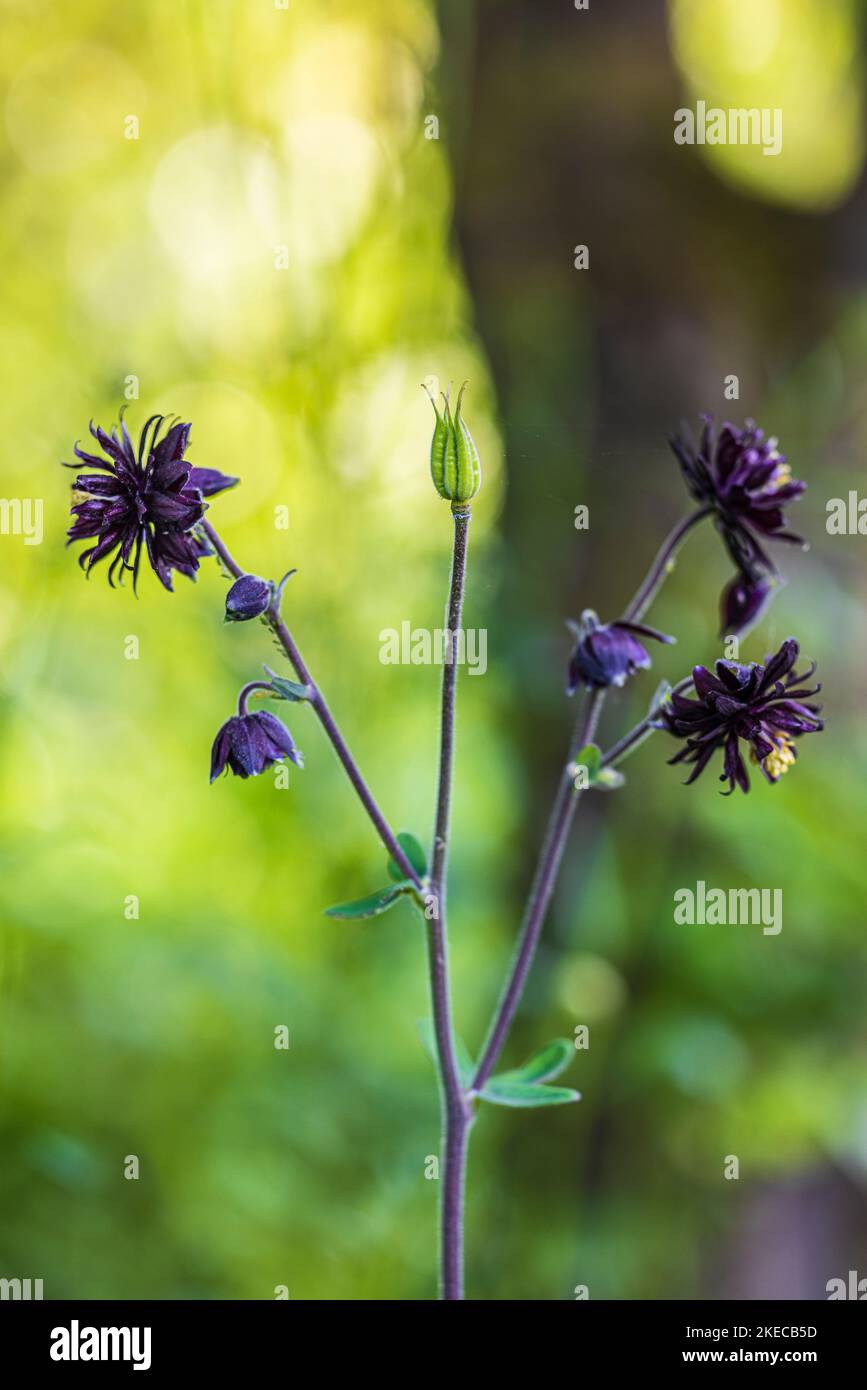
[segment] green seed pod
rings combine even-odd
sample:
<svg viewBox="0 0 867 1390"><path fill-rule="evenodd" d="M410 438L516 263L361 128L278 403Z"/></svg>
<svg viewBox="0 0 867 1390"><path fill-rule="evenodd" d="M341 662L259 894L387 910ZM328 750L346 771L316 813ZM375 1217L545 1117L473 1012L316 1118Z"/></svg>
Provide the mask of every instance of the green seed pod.
<svg viewBox="0 0 867 1390"><path fill-rule="evenodd" d="M466 383L464 383L459 393L454 419L454 430L456 438L457 465L456 470L455 485L452 495L454 501L462 504L468 502L476 495L481 485L481 464L478 449L461 414L462 401Z"/></svg>
<svg viewBox="0 0 867 1390"><path fill-rule="evenodd" d="M453 507L466 505L475 495L481 484L481 466L478 450L460 412L466 383L460 389L454 417L450 408L450 387L443 396L443 411L439 410L433 396L427 391L437 418L431 446L430 462L432 479L439 495L452 503Z"/></svg>
<svg viewBox="0 0 867 1390"><path fill-rule="evenodd" d="M424 388L427 393L435 411L436 421L434 433L431 445L430 460L431 476L437 492L445 498L448 494L444 491L445 461L446 449L449 430L447 420L439 412L435 399L426 386ZM444 396L446 417L448 413L448 398Z"/></svg>

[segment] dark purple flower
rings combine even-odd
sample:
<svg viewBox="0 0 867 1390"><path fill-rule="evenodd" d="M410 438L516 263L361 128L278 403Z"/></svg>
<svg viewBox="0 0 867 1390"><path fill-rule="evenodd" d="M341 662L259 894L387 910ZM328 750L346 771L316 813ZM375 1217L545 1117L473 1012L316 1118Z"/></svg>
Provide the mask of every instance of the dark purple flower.
<svg viewBox="0 0 867 1390"><path fill-rule="evenodd" d="M253 619L265 613L271 604L273 596L272 586L269 582L256 576L247 574L238 578L228 591L226 598L225 615L226 621L245 621Z"/></svg>
<svg viewBox="0 0 867 1390"><path fill-rule="evenodd" d="M581 684L591 687L621 686L636 670L651 667L651 658L638 637L640 636L671 644L676 640L646 626L620 620L601 626L593 610L584 610L579 624L571 622L567 624L576 636L576 646L570 660L566 693L572 696Z"/></svg>
<svg viewBox="0 0 867 1390"><path fill-rule="evenodd" d="M156 574L165 587L172 591L172 569L194 579L200 558L213 552L197 528L207 507L203 499L235 484L239 481L211 469L194 468L184 457L191 426L187 423L174 423L158 438L166 417L154 415L144 424L136 451L124 421L109 434L91 423L90 431L106 457L85 452L76 444L74 451L80 461L66 467L101 469L98 473L80 473L73 485L73 524L68 532L68 543L86 538L96 543L80 554L79 562L88 573L99 560L113 555L107 575L112 586L116 575L130 570L136 588L143 547Z"/></svg>
<svg viewBox="0 0 867 1390"><path fill-rule="evenodd" d="M721 595L721 635L743 635L758 621L771 601L779 581L761 576L754 579L742 572L738 572Z"/></svg>
<svg viewBox="0 0 867 1390"><path fill-rule="evenodd" d="M776 567L764 548L764 539L787 541L804 546L804 539L786 529L785 507L804 493L807 484L794 478L784 456L778 451L776 438L765 438L764 432L749 420L742 429L725 422L714 441L712 417L706 416L699 446L680 436L673 437L670 442L691 492L698 501L714 508L719 529L738 571L755 581L762 574L776 574Z"/></svg>
<svg viewBox="0 0 867 1390"><path fill-rule="evenodd" d="M818 718L818 707L808 701L822 688L805 686L815 671L815 663L803 674L796 674L793 669L799 653L798 643L790 637L764 664L717 660L714 675L701 665L693 669L693 683L698 699L694 700L673 692L661 713L664 728L687 742L669 762L695 764L686 783L694 782L717 750L723 750L723 771L719 780L729 782L729 795L736 785L745 793L751 784L740 750L740 739L750 746L751 760L758 765L768 782L775 783L796 762L796 749L792 740L804 734L823 730L824 722Z"/></svg>
<svg viewBox="0 0 867 1390"><path fill-rule="evenodd" d="M250 714L246 713L233 716L219 730L212 748L210 781L212 782L229 767L235 775L245 778L258 775L277 762L287 758L298 767L303 767L303 758L286 726L267 710Z"/></svg>

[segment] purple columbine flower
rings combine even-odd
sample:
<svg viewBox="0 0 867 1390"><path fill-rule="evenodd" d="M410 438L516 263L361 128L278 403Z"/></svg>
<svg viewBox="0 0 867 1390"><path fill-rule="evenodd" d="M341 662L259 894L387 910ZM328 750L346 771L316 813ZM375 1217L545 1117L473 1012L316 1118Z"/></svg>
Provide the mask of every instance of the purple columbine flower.
<svg viewBox="0 0 867 1390"><path fill-rule="evenodd" d="M260 616L267 611L272 602L273 592L271 583L254 575L245 574L235 581L226 595L225 615L226 621L247 621Z"/></svg>
<svg viewBox="0 0 867 1390"><path fill-rule="evenodd" d="M778 652L761 663L742 664L725 660L716 661L715 676L703 666L694 667L693 680L697 701L673 692L661 713L663 727L686 742L669 763L694 763L687 785L698 777L717 750L723 750L723 771L719 780L729 782L729 795L737 784L745 794L750 789L749 776L739 748L741 739L750 746L751 760L759 766L767 781L774 784L794 764L797 755L793 740L802 735L822 730L825 722L818 718L818 707L808 702L822 687L805 685L816 669L814 662L808 671L797 675L793 669L799 654L799 645L792 637L783 642Z"/></svg>
<svg viewBox="0 0 867 1390"><path fill-rule="evenodd" d="M86 467L102 470L98 473L80 473L73 485L73 524L68 532L68 543L88 538L97 542L78 557L88 574L97 562L113 554L107 575L113 587L115 575L131 571L135 590L143 547L155 573L166 588L172 591L172 569L194 579L201 557L212 552L197 529L207 507L203 499L236 484L239 480L212 469L195 468L184 458L191 427L189 423L174 423L158 438L166 417L154 415L144 424L136 451L124 421L109 434L91 423L90 430L106 457L88 453L75 444L74 451L80 462L64 466L80 469Z"/></svg>
<svg viewBox="0 0 867 1390"><path fill-rule="evenodd" d="M670 442L691 492L697 500L714 508L718 525L728 550L739 572L755 581L761 574L776 574L776 567L764 548L764 539L787 541L804 546L804 539L786 529L785 507L804 493L807 484L794 478L785 456L779 452L776 438L765 438L764 432L749 420L742 429L725 422L714 441L712 417L706 416L699 446L680 436L671 437Z"/></svg>
<svg viewBox="0 0 867 1390"><path fill-rule="evenodd" d="M567 625L576 637L576 646L570 660L566 693L571 696L583 684L589 687L621 686L636 670L649 668L652 663L648 651L638 639L640 636L672 644L675 639L646 626L620 620L604 625L600 624L593 610L584 610L579 624L570 621Z"/></svg>
<svg viewBox="0 0 867 1390"><path fill-rule="evenodd" d="M267 710L250 714L245 711L229 719L220 729L212 747L210 779L211 783L228 768L237 776L247 778L260 774L275 763L287 758L298 767L303 767L303 758L286 726Z"/></svg>
<svg viewBox="0 0 867 1390"><path fill-rule="evenodd" d="M754 579L742 572L738 572L722 592L720 604L721 635L743 635L761 618L779 586L778 580L761 576Z"/></svg>

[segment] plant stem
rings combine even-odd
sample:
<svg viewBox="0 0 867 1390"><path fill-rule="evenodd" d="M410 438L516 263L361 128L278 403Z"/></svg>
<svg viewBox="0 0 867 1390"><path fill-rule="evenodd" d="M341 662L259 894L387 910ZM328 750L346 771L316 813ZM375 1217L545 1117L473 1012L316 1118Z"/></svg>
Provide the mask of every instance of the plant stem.
<svg viewBox="0 0 867 1390"><path fill-rule="evenodd" d="M535 954L544 920L551 898L581 792L575 789L569 767L576 753L593 739L606 694L604 689L592 691L576 724L568 758L562 772L556 798L548 823L541 853L526 909L517 946L510 971L496 1010L472 1085L472 1092L479 1092L494 1069L514 1018Z"/></svg>
<svg viewBox="0 0 867 1390"><path fill-rule="evenodd" d="M427 921L430 986L441 1095L444 1171L442 1178L440 1213L440 1293L444 1300L460 1300L463 1296L463 1212L467 1143L474 1116L463 1091L456 1058L449 983L446 887L453 773L458 644L461 628L470 508L454 509L454 539L449 596L446 614L446 645L443 667L438 791L430 881L433 914Z"/></svg>
<svg viewBox="0 0 867 1390"><path fill-rule="evenodd" d="M421 879L402 849L365 781L333 717L325 699L312 677L293 639L279 613L279 596L275 595L275 600L264 616L279 642L302 683L309 686L312 692L309 701L333 747L382 842L404 874L419 889L423 888ZM236 578L240 578L245 572L236 562L214 527L205 519L201 525L226 569Z"/></svg>
<svg viewBox="0 0 867 1390"><path fill-rule="evenodd" d="M258 690L270 691L273 695L273 689L269 682L256 680L248 683L239 691L237 709L238 715L243 717L247 715L247 702L250 694Z"/></svg>
<svg viewBox="0 0 867 1390"><path fill-rule="evenodd" d="M668 535L660 548L648 573L623 615L624 620L637 622L643 617L671 570L676 553L685 537L692 528L714 510L711 506L705 506L692 513L678 523Z"/></svg>
<svg viewBox="0 0 867 1390"><path fill-rule="evenodd" d="M659 715L665 703L665 698L640 722L624 735L603 754L601 760L601 766L613 766L635 750L649 736L656 731L652 723ZM684 678L673 687L670 693L679 694L693 683L692 675Z"/></svg>
<svg viewBox="0 0 867 1390"><path fill-rule="evenodd" d="M605 689L595 689L588 699L584 716L579 715L546 830L512 963L492 1021L472 1085L471 1094L479 1091L495 1067L517 1010L534 957L580 796L572 781L570 766L577 752L593 739L604 702ZM671 531L659 550L649 571L624 613L623 620L639 622L671 571L676 553L690 530L714 509L702 507L681 520ZM619 754L627 750L616 744L604 761L609 763L615 748ZM634 732L636 741L641 735Z"/></svg>

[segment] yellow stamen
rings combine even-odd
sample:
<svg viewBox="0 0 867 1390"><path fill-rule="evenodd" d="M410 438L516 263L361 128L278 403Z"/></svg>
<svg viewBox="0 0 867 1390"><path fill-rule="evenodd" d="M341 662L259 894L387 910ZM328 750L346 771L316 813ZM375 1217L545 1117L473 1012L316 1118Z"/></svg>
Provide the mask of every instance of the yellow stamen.
<svg viewBox="0 0 867 1390"><path fill-rule="evenodd" d="M778 467L770 482L769 486L770 490L774 491L778 490L789 483L792 479L792 471L789 463L781 463Z"/></svg>
<svg viewBox="0 0 867 1390"><path fill-rule="evenodd" d="M751 753L751 761L755 763L761 762L765 770L775 782L792 767L796 761L797 753L792 741L786 733L779 733L779 746L775 748L761 761L753 749Z"/></svg>

